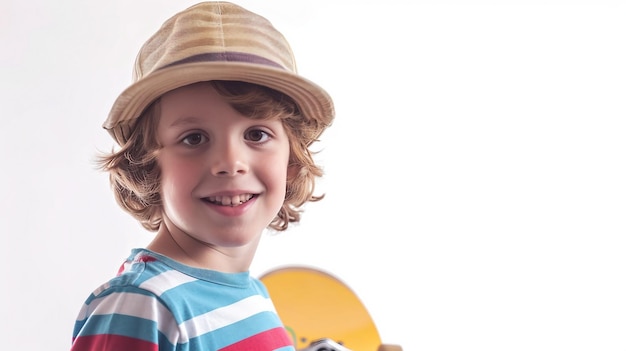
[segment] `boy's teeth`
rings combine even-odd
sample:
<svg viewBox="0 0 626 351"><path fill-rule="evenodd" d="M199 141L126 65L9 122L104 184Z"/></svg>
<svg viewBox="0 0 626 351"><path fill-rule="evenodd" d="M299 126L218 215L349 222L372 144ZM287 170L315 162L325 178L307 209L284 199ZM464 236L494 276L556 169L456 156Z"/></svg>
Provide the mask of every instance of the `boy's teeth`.
<svg viewBox="0 0 626 351"><path fill-rule="evenodd" d="M241 194L243 195L229 196L221 196L209 197L208 200L213 203L220 204L223 206L236 206L244 203L251 199L253 195L251 194Z"/></svg>

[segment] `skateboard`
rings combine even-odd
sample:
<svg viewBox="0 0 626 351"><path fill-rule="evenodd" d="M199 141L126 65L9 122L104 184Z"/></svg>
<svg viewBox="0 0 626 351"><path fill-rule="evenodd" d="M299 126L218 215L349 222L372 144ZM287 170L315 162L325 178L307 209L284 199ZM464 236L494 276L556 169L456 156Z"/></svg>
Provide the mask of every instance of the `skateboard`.
<svg viewBox="0 0 626 351"><path fill-rule="evenodd" d="M277 312L291 337L296 349L300 351L402 351L400 345L383 344L375 324L367 310L356 294L343 282L333 275L315 268L300 266L287 266L272 270L260 276L260 280L265 284L274 303Z"/></svg>

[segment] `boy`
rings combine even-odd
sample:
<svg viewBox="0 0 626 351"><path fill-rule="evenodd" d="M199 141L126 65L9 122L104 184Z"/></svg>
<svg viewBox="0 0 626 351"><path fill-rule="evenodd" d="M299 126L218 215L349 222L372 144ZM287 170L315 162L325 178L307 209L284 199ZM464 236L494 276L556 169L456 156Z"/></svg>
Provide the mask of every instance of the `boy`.
<svg viewBox="0 0 626 351"><path fill-rule="evenodd" d="M260 281L249 274L249 268L264 228L285 231L289 224L300 220L299 208L305 203L322 199L313 195L315 179L323 174L308 148L332 122L334 115L332 100L323 89L297 74L290 47L282 35L264 18L228 2L204 2L191 7L173 16L141 48L135 65L134 82L116 100L104 126L121 148L99 159L102 169L109 172L112 186L118 203L147 229L157 233L147 248L134 249L115 277L94 291L85 302L75 323L72 351L119 350L148 351L181 350L270 350L293 351L294 347L275 311L267 291Z"/></svg>

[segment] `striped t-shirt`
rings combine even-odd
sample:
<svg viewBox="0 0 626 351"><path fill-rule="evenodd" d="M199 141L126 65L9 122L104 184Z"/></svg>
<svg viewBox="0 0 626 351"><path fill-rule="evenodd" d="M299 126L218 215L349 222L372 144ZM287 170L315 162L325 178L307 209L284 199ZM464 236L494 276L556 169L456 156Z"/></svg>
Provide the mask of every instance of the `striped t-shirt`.
<svg viewBox="0 0 626 351"><path fill-rule="evenodd" d="M226 273L190 267L158 254L144 249L134 249L117 276L101 286L90 295L82 307L76 321L73 334L71 351L205 351L209 350L232 351L252 350L265 351L296 351L276 312L266 289L258 279L251 277L249 273Z"/></svg>

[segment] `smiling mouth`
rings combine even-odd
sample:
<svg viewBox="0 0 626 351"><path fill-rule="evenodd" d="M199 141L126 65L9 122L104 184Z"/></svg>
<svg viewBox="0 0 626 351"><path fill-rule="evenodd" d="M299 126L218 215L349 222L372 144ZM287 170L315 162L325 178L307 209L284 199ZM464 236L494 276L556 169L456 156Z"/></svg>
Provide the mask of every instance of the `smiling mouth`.
<svg viewBox="0 0 626 351"><path fill-rule="evenodd" d="M256 196L253 194L240 194L242 195L230 196L211 196L203 200L213 204L223 206L228 206L233 207L241 205L247 202Z"/></svg>

